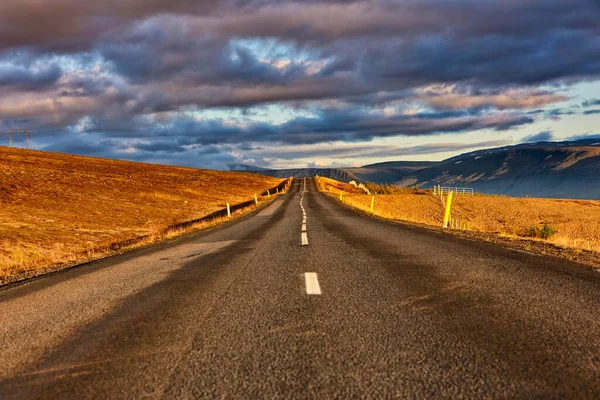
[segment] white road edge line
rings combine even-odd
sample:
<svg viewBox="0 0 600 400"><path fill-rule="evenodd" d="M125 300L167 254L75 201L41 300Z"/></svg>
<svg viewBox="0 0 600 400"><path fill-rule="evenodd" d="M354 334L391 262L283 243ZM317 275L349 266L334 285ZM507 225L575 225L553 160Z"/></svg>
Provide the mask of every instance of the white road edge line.
<svg viewBox="0 0 600 400"><path fill-rule="evenodd" d="M301 237L302 244L303 246L308 245L308 241L307 234L306 232L302 232Z"/></svg>
<svg viewBox="0 0 600 400"><path fill-rule="evenodd" d="M302 226L302 232L306 232L307 228L305 223L303 223Z"/></svg>
<svg viewBox="0 0 600 400"><path fill-rule="evenodd" d="M321 295L321 289L318 280L317 274L315 273L305 273L305 277L306 291L308 295Z"/></svg>

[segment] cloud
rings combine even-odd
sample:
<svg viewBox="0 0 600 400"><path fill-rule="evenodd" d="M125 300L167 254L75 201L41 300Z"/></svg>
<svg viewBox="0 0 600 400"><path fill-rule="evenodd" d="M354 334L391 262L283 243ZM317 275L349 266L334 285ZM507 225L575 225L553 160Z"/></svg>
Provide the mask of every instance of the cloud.
<svg viewBox="0 0 600 400"><path fill-rule="evenodd" d="M584 112L584 116L585 115L600 114L600 109L593 109L589 110L585 110Z"/></svg>
<svg viewBox="0 0 600 400"><path fill-rule="evenodd" d="M545 119L556 119L575 110L552 105L567 100L570 85L600 78L599 7L597 2L586 0L509 1L433 0L312 1L238 0L109 0L98 2L72 0L0 1L0 129L12 127L36 127L43 138L68 151L163 160L193 161L193 154L214 164L226 159L236 163L241 146L260 146L266 143L306 145L340 142L357 143L399 136L430 136L482 131L506 132ZM276 103L285 117L271 113L252 114ZM75 139L81 134L96 138L90 144ZM583 102L584 108L598 105L596 98ZM595 114L598 110L588 109L584 114Z"/></svg>
<svg viewBox="0 0 600 400"><path fill-rule="evenodd" d="M0 87L10 87L28 91L35 90L41 90L56 83L62 77L62 70L58 65L53 64L28 68L22 65L6 64L0 65Z"/></svg>
<svg viewBox="0 0 600 400"><path fill-rule="evenodd" d="M522 138L520 142L523 143L549 142L554 140L554 137L552 131L543 131L536 134L535 134Z"/></svg>
<svg viewBox="0 0 600 400"><path fill-rule="evenodd" d="M591 99L583 102L582 105L584 107L589 107L596 106L600 105L600 99Z"/></svg>
<svg viewBox="0 0 600 400"><path fill-rule="evenodd" d="M500 131L532 123L534 119L517 113L500 113L477 115L438 113L429 113L387 116L383 113L366 112L360 109L351 109L333 110L316 111L314 116L294 118L282 124L256 123L234 124L219 120L197 120L191 117L176 117L159 120L152 118L137 120L132 124L115 125L115 121L99 119L90 120L84 131L91 133L100 133L112 138L146 137L151 138L170 138L184 141L189 144L207 145L233 143L260 142L272 142L292 144L306 144L330 142L335 140L354 142L394 136L423 136L488 129Z"/></svg>
<svg viewBox="0 0 600 400"><path fill-rule="evenodd" d="M221 2L217 0L204 0L200 2L191 0L105 0L101 2L91 2L75 0L43 0L39 1L5 0L0 5L0 48L30 47L64 51L77 51L89 48L93 42L109 32L131 23L163 13L170 13L203 15L211 12L219 7Z"/></svg>
<svg viewBox="0 0 600 400"><path fill-rule="evenodd" d="M437 91L436 88L428 88L422 91L421 97L424 102L436 109L447 109L454 110L474 108L495 108L500 110L513 109L526 109L538 107L561 101L567 100L566 96L556 94L544 91L534 90L519 90L509 89L501 92L491 93L470 93L469 88L465 91L456 90L453 86L450 90Z"/></svg>
<svg viewBox="0 0 600 400"><path fill-rule="evenodd" d="M306 145L290 147L285 146L276 148L253 151L249 154L257 155L262 158L269 159L289 160L313 158L322 159L309 165L316 167L334 166L347 166L357 159L390 158L464 151L474 149L496 147L508 145L514 143L509 139L500 139L498 140L484 141L471 143L449 142L433 143L414 146L390 146L366 144L348 144L338 143L334 145ZM342 160L331 163L324 161L325 159Z"/></svg>
<svg viewBox="0 0 600 400"><path fill-rule="evenodd" d="M99 135L74 135L69 137L63 137L42 148L47 151L59 152L106 158L163 164L173 164L194 167L202 166L207 169L224 169L228 164L254 162L254 159L234 154L229 149L210 146L206 146L191 148L180 147L176 148L170 143L154 143L138 141L125 141L106 139Z"/></svg>

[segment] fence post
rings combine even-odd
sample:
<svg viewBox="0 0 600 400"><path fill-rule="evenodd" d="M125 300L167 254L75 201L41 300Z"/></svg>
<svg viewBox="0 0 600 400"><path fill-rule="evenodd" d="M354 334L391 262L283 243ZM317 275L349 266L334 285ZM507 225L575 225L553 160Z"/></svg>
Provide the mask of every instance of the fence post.
<svg viewBox="0 0 600 400"><path fill-rule="evenodd" d="M443 224L443 228L448 228L448 224L450 216L451 206L452 201L453 193L451 190L448 194L448 198L447 198L445 211L444 216Z"/></svg>
<svg viewBox="0 0 600 400"><path fill-rule="evenodd" d="M375 196L372 196L370 208L370 212L373 213L374 211L374 204Z"/></svg>
<svg viewBox="0 0 600 400"><path fill-rule="evenodd" d="M257 206L258 202L257 196L255 193L254 196L255 203Z"/></svg>
<svg viewBox="0 0 600 400"><path fill-rule="evenodd" d="M227 204L227 214L228 218L232 218L231 217L230 205L228 201L226 204Z"/></svg>
<svg viewBox="0 0 600 400"><path fill-rule="evenodd" d="M279 188L276 188L276 194L279 194Z"/></svg>
<svg viewBox="0 0 600 400"><path fill-rule="evenodd" d="M270 190L268 189L267 191L269 199L271 195L270 194Z"/></svg>

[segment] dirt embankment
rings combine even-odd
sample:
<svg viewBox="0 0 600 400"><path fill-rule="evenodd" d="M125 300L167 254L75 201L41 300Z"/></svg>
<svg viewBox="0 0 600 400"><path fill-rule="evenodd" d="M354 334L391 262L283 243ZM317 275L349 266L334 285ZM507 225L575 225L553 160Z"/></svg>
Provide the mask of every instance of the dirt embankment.
<svg viewBox="0 0 600 400"><path fill-rule="evenodd" d="M503 196L473 195L475 196L454 196L452 207L452 217L458 229L448 230L455 234L497 242L521 249L568 258L600 268L600 201L558 199L518 198ZM375 195L373 215L381 218L416 223L438 228L442 226L444 209L441 198L428 191L404 189L403 193L384 195ZM344 183L318 178L321 190L339 200L339 192L344 191L342 203L369 213L373 196L356 193L355 188ZM549 238L544 239L528 237L532 231L539 232L546 226L551 233Z"/></svg>
<svg viewBox="0 0 600 400"><path fill-rule="evenodd" d="M75 263L100 257L109 253L111 244L142 236L159 235L168 227L178 223L201 218L225 207L226 203L236 204L247 201L280 184L282 179L253 174L203 170L110 160L0 147L0 284L16 274L46 268L50 265Z"/></svg>

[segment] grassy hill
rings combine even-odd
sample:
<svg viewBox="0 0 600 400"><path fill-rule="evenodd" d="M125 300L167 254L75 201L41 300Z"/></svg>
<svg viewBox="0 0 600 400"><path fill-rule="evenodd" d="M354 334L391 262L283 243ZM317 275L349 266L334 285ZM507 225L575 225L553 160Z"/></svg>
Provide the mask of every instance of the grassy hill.
<svg viewBox="0 0 600 400"><path fill-rule="evenodd" d="M514 244L516 240L528 243L521 247L528 251L532 245L542 252L549 252L554 255L562 256L600 267L600 201L563 199L523 198L480 194L471 196L454 196L451 213L452 221L450 232L473 235L482 239L494 241L501 237ZM387 219L422 224L437 228L442 226L444 211L441 199L430 190L391 187L389 191L377 190L376 185L368 185L373 193L390 193L375 195L373 215ZM340 201L339 192L343 191L342 203L369 213L373 197L357 191L355 186L325 178L316 178L321 191Z"/></svg>
<svg viewBox="0 0 600 400"><path fill-rule="evenodd" d="M169 227L182 222L201 218L225 207L226 203L236 204L253 199L254 195L275 187L282 183L281 179L248 173L213 171L110 160L0 147L0 283L17 274L40 270L52 265L75 263L103 256L115 249L114 244L141 237L160 236Z"/></svg>

